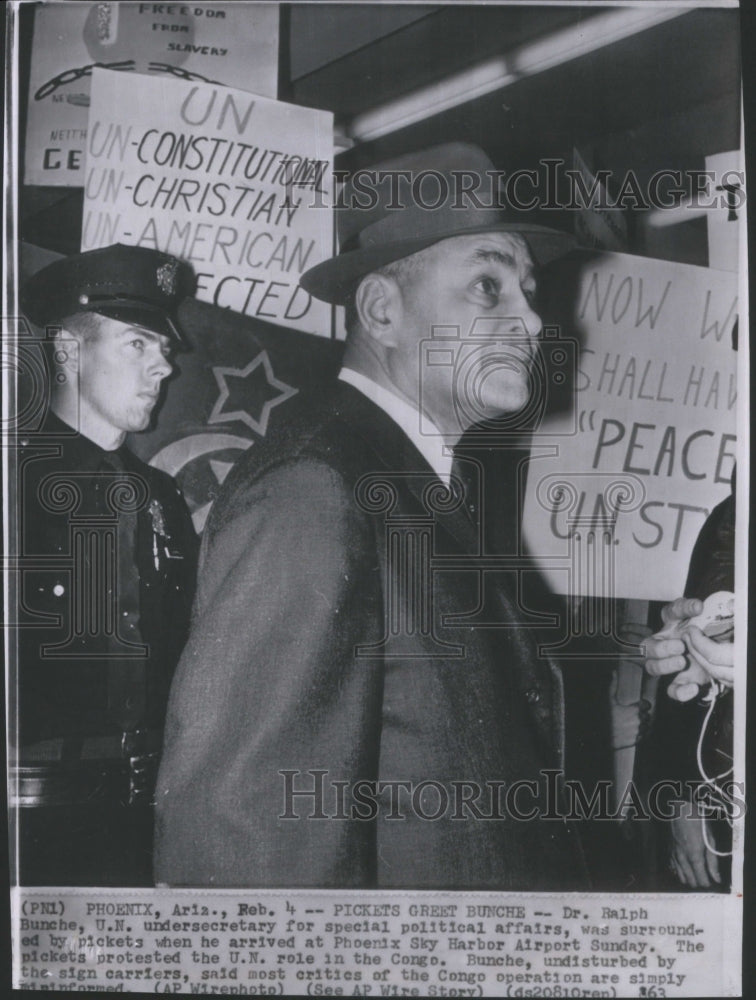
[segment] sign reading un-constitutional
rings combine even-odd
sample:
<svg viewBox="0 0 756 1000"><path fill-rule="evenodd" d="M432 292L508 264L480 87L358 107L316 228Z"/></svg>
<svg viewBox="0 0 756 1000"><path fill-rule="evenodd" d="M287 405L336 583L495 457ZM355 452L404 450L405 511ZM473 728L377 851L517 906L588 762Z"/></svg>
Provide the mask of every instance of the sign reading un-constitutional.
<svg viewBox="0 0 756 1000"><path fill-rule="evenodd" d="M548 298L570 304L560 318L560 335L572 334L578 347L571 406L544 419L533 439L524 515L525 540L554 590L590 596L669 600L683 594L691 550L709 512L729 494L736 453L737 383L733 331L737 318L737 274L621 254L601 254L554 280Z"/></svg>
<svg viewBox="0 0 756 1000"><path fill-rule="evenodd" d="M272 100L238 90L209 84L94 70L86 153L82 251L120 242L162 250L191 263L198 278L198 299L259 319L316 334L331 336L331 309L298 287L301 273L332 253L332 205L333 115Z"/></svg>

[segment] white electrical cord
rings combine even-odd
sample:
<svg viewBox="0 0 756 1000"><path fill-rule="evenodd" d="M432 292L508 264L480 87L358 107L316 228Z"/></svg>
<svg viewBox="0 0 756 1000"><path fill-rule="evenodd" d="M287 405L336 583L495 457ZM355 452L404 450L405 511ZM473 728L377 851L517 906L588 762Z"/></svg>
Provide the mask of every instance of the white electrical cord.
<svg viewBox="0 0 756 1000"><path fill-rule="evenodd" d="M711 808L716 808L723 814L723 818L731 828L736 805L733 797L720 786L719 782L728 777L734 772L732 765L716 776L707 775L703 762L703 746L706 733L717 700L725 691L724 686L717 681L713 681L709 692L705 698L710 703L703 721L697 744L696 753L697 764L703 783L709 794L709 803ZM733 851L719 851L710 843L706 821L707 817L702 816L701 820L704 843L708 851L719 857L729 857Z"/></svg>

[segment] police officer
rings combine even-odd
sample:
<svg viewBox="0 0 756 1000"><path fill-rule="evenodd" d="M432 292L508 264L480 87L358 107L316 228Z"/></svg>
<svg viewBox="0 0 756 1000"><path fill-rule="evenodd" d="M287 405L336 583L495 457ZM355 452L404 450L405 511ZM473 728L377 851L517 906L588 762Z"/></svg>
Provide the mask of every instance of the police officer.
<svg viewBox="0 0 756 1000"><path fill-rule="evenodd" d="M171 352L184 346L175 314L180 300L193 291L192 271L177 259L150 249L116 245L58 261L36 273L22 289L22 310L33 323L46 328L52 387L49 410L39 433L18 443L20 602L22 614L18 648L14 797L19 821L19 882L28 885L151 885L154 784L170 679L186 636L195 573L196 539L187 507L172 478L140 461L123 445L127 434L147 429L164 380L172 371Z"/></svg>

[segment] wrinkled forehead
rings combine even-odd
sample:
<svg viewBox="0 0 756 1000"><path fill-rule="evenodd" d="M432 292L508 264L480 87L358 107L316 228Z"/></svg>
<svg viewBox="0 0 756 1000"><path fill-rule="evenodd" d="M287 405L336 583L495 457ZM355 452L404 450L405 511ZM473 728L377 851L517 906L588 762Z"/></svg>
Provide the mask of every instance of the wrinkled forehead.
<svg viewBox="0 0 756 1000"><path fill-rule="evenodd" d="M531 272L534 270L535 264L529 247L525 238L517 233L502 233L497 235L508 244L511 248L519 267Z"/></svg>
<svg viewBox="0 0 756 1000"><path fill-rule="evenodd" d="M534 270L534 262L526 240L518 233L494 232L456 236L443 240L424 251L430 255L443 256L452 256L460 260L473 256L485 257L488 253L514 268L521 279L526 277L532 278Z"/></svg>

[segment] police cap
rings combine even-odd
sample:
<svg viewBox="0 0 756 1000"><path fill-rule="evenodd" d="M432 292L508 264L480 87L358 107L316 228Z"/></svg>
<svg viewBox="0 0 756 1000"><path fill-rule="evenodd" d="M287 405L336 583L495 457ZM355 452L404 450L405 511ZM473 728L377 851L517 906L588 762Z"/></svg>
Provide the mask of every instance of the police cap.
<svg viewBox="0 0 756 1000"><path fill-rule="evenodd" d="M195 280L190 267L176 258L153 249L116 244L108 247L87 252L56 261L37 272L25 283L21 291L21 307L26 316L38 326L50 325L78 312L95 312L120 321L135 324L168 337L178 345L183 345L183 336L176 317L179 302L194 292Z"/></svg>

